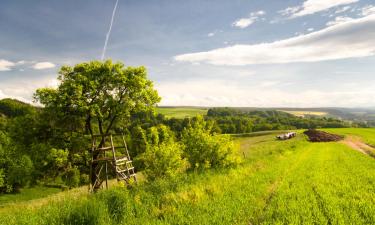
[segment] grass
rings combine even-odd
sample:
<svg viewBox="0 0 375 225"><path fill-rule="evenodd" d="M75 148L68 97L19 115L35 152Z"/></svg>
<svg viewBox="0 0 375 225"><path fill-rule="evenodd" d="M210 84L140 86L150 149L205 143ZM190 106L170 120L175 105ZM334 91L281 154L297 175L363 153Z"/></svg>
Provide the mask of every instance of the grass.
<svg viewBox="0 0 375 225"><path fill-rule="evenodd" d="M180 118L193 117L199 115L206 115L207 113L207 109L200 108L178 107L158 107L157 110L157 112L164 115L168 118Z"/></svg>
<svg viewBox="0 0 375 225"><path fill-rule="evenodd" d="M295 138L284 141L276 141L273 134L236 139L246 157L242 165L236 168L208 171L200 173L190 173L173 180L161 180L151 183L142 183L130 190L118 187L95 195L71 195L66 192L63 198L56 200L49 200L49 204L38 207L24 206L0 211L0 224L166 224L375 224L375 160L340 143L309 143L301 133ZM344 132L340 128L333 132Z"/></svg>
<svg viewBox="0 0 375 225"><path fill-rule="evenodd" d="M0 207L2 207L5 205L12 203L22 202L45 197L56 193L61 192L61 188L54 188L48 187L38 186L36 187L21 189L21 192L16 194L6 194L0 195Z"/></svg>
<svg viewBox="0 0 375 225"><path fill-rule="evenodd" d="M336 128L334 129L322 129L325 130L325 131L337 134L341 134L347 136L355 136L359 138L366 143L372 146L375 146L375 128Z"/></svg>

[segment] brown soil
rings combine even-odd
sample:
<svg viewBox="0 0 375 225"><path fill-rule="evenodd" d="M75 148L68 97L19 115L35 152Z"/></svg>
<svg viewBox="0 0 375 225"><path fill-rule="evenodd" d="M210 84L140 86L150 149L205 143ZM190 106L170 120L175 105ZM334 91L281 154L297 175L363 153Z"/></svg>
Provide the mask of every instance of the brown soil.
<svg viewBox="0 0 375 225"><path fill-rule="evenodd" d="M310 129L304 132L304 134L306 134L311 142L327 142L338 141L343 140L344 137L342 136L329 133L326 132L313 129Z"/></svg>
<svg viewBox="0 0 375 225"><path fill-rule="evenodd" d="M373 157L375 157L374 153L375 151L375 150L373 147L366 144L362 142L359 138L351 136L349 136L341 142L352 148L364 154L369 155Z"/></svg>

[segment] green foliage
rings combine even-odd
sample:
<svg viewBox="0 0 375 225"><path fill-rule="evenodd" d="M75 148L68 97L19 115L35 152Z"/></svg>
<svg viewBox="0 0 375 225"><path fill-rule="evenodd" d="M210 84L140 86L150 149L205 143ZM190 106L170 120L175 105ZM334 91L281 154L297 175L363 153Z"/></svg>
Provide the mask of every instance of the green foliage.
<svg viewBox="0 0 375 225"><path fill-rule="evenodd" d="M33 164L31 160L28 156L24 155L20 157L22 158L17 159L13 159L13 160L8 169L7 179L7 183L8 185L12 185L14 187L14 191L19 191L20 187L28 185L31 182L33 170Z"/></svg>
<svg viewBox="0 0 375 225"><path fill-rule="evenodd" d="M80 183L80 171L75 167L71 167L73 168L69 168L65 173L65 177L64 175L66 185L68 185L70 187L77 187Z"/></svg>
<svg viewBox="0 0 375 225"><path fill-rule="evenodd" d="M150 110L160 99L151 81L147 79L147 73L145 67L126 67L121 63L114 63L110 60L104 62L98 61L94 61L78 64L73 67L63 66L60 71L58 79L61 83L57 89L44 88L36 90L35 99L44 105L48 109L56 113L61 119L65 121L73 119L85 121L85 130L91 134L97 132L101 134L107 134L112 128L116 121L125 120L129 118L132 113ZM93 130L96 126L98 130Z"/></svg>
<svg viewBox="0 0 375 225"><path fill-rule="evenodd" d="M0 169L0 188L4 187L5 185L5 176L4 169Z"/></svg>
<svg viewBox="0 0 375 225"><path fill-rule="evenodd" d="M34 113L36 112L36 108L28 104L15 99L1 99L0 102L0 116L1 114L5 115L10 118L15 117L22 116Z"/></svg>
<svg viewBox="0 0 375 225"><path fill-rule="evenodd" d="M68 163L68 158L69 154L68 150L58 149L52 148L49 153L47 157L47 159L49 163L50 168L55 168L55 170L60 170L66 167Z"/></svg>
<svg viewBox="0 0 375 225"><path fill-rule="evenodd" d="M154 180L157 178L175 177L176 175L181 173L185 171L187 167L187 163L185 159L182 158L183 152L181 144L177 143L174 139L173 133L169 128L164 125L160 125L158 126L149 128L147 133L148 141L148 146L145 152L139 156L139 160L143 163L145 169L144 171L146 175L149 180Z"/></svg>
<svg viewBox="0 0 375 225"><path fill-rule="evenodd" d="M197 118L190 127L184 130L182 136L182 143L184 144L185 154L190 164L192 169L202 169L214 167L226 167L238 164L240 159L236 155L236 149L234 145L229 136L221 135L211 135L211 128L207 126L207 124L202 117L197 117Z"/></svg>
<svg viewBox="0 0 375 225"><path fill-rule="evenodd" d="M182 157L183 152L181 145L175 142L171 142L165 143L165 142L158 145L148 148L145 153L141 155L141 159L145 165L145 169L144 171L149 181L155 180L157 178L173 177L185 171L187 165L186 161Z"/></svg>
<svg viewBox="0 0 375 225"><path fill-rule="evenodd" d="M143 130L141 126L137 126L133 128L131 134L131 146L130 150L132 155L135 156L139 155L146 151L148 144L146 133L144 129Z"/></svg>
<svg viewBox="0 0 375 225"><path fill-rule="evenodd" d="M215 121L218 126L219 126L222 133L238 134L239 133L247 133L255 131L278 130L298 129L317 128L336 128L358 126L358 124L351 124L338 119L321 117L316 116L298 117L285 112L274 110L245 109L225 108L210 108L207 113L207 118Z"/></svg>

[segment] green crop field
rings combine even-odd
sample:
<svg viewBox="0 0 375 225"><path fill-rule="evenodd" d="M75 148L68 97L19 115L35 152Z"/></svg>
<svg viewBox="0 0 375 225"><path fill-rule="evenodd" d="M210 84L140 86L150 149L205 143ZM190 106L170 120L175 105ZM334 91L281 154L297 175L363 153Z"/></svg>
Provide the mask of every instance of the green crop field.
<svg viewBox="0 0 375 225"><path fill-rule="evenodd" d="M284 141L275 141L275 134L267 133L261 136L235 138L244 161L239 167L203 172L189 173L172 180L158 180L151 183L143 182L131 189L116 188L93 195L60 193L59 198L39 201L35 200L29 204L16 204L0 208L0 224L375 224L375 159L354 150L342 143L309 143L300 131L296 138ZM370 144L375 142L375 129L328 129L332 132L347 135L357 135Z"/></svg>
<svg viewBox="0 0 375 225"><path fill-rule="evenodd" d="M207 111L207 109L200 108L196 108L192 107L191 108L187 107L158 107L157 110L157 112L164 115L168 118L180 118L193 117L199 115L206 115Z"/></svg>

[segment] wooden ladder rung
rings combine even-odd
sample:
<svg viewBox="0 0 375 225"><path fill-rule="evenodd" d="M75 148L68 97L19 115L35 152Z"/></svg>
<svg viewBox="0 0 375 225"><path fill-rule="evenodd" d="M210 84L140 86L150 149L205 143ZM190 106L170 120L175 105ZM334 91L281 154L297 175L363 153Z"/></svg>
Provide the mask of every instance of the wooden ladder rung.
<svg viewBox="0 0 375 225"><path fill-rule="evenodd" d="M129 164L133 162L130 160L126 161L124 161L116 162L116 164L117 166L122 165Z"/></svg>
<svg viewBox="0 0 375 225"><path fill-rule="evenodd" d="M126 172L130 170L133 170L134 168L135 167L130 167L130 168L119 170L116 171L119 173Z"/></svg>
<svg viewBox="0 0 375 225"><path fill-rule="evenodd" d="M110 146L108 147L103 147L95 149L95 151L107 151L112 150L112 147ZM126 147L124 146L114 146L115 149L124 148Z"/></svg>
<svg viewBox="0 0 375 225"><path fill-rule="evenodd" d="M100 147L102 148L98 148L95 150L100 151L107 151L112 149L112 147Z"/></svg>
<svg viewBox="0 0 375 225"><path fill-rule="evenodd" d="M116 163L118 162L127 161L131 161L127 159L129 158L125 156L121 156L123 157L119 157L116 159Z"/></svg>

